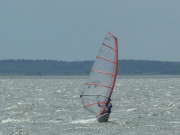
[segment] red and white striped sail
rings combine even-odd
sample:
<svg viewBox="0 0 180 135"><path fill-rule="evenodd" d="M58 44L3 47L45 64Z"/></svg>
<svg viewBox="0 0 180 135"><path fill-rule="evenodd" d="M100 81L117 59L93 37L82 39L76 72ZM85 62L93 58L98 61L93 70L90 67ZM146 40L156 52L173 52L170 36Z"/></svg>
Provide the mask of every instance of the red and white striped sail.
<svg viewBox="0 0 180 135"><path fill-rule="evenodd" d="M104 40L99 51L96 59L90 73L88 80L86 84L86 87L83 92L81 96L82 101L84 108L93 113L97 116L101 115L104 111L106 104L106 103L111 96L111 95L113 91L116 79L117 74L118 62L118 43L117 39L112 33L108 32L106 35Z"/></svg>

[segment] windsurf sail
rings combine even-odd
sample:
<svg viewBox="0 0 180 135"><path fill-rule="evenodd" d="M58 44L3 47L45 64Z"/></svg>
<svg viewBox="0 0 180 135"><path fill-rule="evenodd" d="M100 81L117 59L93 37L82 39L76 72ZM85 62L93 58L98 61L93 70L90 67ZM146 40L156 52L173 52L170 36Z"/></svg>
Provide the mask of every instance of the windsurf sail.
<svg viewBox="0 0 180 135"><path fill-rule="evenodd" d="M97 116L100 116L104 111L106 107L106 104L110 98L112 94L114 87L116 79L118 66L118 41L117 39L112 33L108 32L105 37L97 56L89 75L88 80L86 84L85 88L83 92L80 96L81 97L84 108L93 113Z"/></svg>

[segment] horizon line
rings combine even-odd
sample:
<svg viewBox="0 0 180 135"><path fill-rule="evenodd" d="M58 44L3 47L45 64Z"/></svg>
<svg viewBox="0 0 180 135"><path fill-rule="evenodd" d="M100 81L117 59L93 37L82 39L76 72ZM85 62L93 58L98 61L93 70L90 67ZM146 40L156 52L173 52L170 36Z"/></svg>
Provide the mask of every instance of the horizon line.
<svg viewBox="0 0 180 135"><path fill-rule="evenodd" d="M96 60L70 60L72 61L68 60L64 60L50 59L23 59L25 58L19 59L13 59L9 58L11 59L0 59L0 61L4 61L15 60L16 61L21 60L25 60L29 61L27 60L36 61L57 61L61 62L59 61L64 62L79 62L92 61L92 62ZM157 60L143 59L131 59L127 58L129 59L120 59L117 61L124 61L122 60L133 61L150 61L165 62L180 62L180 61L176 61L164 60Z"/></svg>

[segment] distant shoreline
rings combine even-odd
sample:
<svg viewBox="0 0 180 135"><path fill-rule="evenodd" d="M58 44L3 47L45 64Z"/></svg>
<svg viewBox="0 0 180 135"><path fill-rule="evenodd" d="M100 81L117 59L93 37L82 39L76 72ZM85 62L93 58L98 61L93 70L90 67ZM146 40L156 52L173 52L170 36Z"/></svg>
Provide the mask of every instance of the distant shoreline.
<svg viewBox="0 0 180 135"><path fill-rule="evenodd" d="M68 62L64 61L48 60L0 60L0 76L86 76L88 75L93 64L93 61L78 61ZM118 75L170 75L180 75L180 62L173 62L159 61L139 60L119 60Z"/></svg>

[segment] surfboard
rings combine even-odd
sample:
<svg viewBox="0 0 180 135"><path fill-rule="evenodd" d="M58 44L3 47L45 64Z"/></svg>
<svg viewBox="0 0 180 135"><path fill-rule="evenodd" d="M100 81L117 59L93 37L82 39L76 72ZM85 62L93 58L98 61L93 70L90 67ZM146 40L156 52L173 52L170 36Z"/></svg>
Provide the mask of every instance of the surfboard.
<svg viewBox="0 0 180 135"><path fill-rule="evenodd" d="M104 113L106 114L103 114L99 116L97 116L97 120L99 123L106 122L108 121L109 117L110 114L108 113Z"/></svg>

